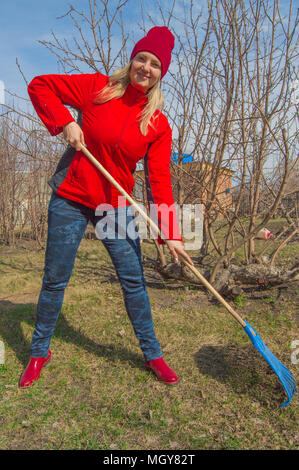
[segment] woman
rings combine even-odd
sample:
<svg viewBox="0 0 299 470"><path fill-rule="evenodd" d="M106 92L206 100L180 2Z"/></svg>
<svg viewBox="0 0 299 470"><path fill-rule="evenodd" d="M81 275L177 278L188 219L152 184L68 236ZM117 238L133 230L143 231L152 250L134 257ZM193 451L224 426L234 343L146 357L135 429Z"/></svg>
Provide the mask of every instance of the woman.
<svg viewBox="0 0 299 470"><path fill-rule="evenodd" d="M154 203L164 207L160 212L160 229L167 233L166 242L176 262L179 255L192 262L186 252L174 217L170 223L167 208L173 207L173 201L169 166L171 147L171 130L166 118L158 109L163 103L163 97L158 84L168 70L175 39L167 27L154 27L135 45L128 65L108 78L100 73L76 75L47 75L34 78L27 89L37 113L51 134L56 135L62 132L67 142L71 145L62 158L53 177L49 183L53 190L48 213L48 235L45 259L45 271L37 308L37 317L31 345L31 357L19 383L20 387L28 387L39 379L42 368L51 358L50 343L62 305L65 290L72 272L77 251L88 223L100 224L104 217L113 215L116 235L125 230L125 237L107 236L101 240L110 255L122 287L126 309L143 353L146 368L154 373L159 380L167 384L175 384L178 380L177 374L164 361L160 345L154 333L151 311L143 274L139 238L129 236L126 229L134 220L133 211L120 194L90 162L80 150L83 143L128 193L132 193L134 182L133 174L137 162L146 155L146 165ZM82 118L82 127L77 124L64 104L74 106L80 110ZM112 209L98 216L96 210L102 204L109 204ZM125 214L125 218L118 216Z"/></svg>

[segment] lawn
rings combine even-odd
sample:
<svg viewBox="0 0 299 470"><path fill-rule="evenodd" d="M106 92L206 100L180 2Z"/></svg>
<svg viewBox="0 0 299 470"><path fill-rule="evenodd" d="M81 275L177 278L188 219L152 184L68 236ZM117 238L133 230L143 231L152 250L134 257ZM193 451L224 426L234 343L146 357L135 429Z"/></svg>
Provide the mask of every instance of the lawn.
<svg viewBox="0 0 299 470"><path fill-rule="evenodd" d="M36 306L42 279L44 252L31 243L22 241L16 248L0 247L0 337L5 347L5 362L1 366L1 384L0 449L98 449L102 450L249 449L297 449L299 436L296 419L298 408L298 394L286 408L278 408L287 396L272 370L253 346L241 327L230 315L201 288L172 280L166 281L148 265L145 270L156 333L167 361L176 371L180 379L178 386L172 387L160 383L144 368L142 355L125 311L120 287L108 255L98 240L84 240L79 250L74 271L65 295L65 300L51 345L52 359L43 370L41 379L33 387L23 390L17 387L19 378L29 359L29 349L35 321ZM297 380L298 365L292 361L292 343L299 340L297 309L299 286L293 284L286 287L247 291L232 306L253 326L270 349L292 372ZM282 258L295 247L298 254L298 245L293 244L280 254ZM143 250L151 254L152 246L143 243Z"/></svg>

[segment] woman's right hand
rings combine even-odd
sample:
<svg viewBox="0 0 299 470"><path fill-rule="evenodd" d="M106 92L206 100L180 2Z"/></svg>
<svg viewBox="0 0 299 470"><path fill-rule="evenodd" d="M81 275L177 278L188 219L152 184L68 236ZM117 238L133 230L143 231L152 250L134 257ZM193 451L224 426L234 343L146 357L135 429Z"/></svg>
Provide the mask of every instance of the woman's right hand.
<svg viewBox="0 0 299 470"><path fill-rule="evenodd" d="M81 150L81 146L84 145L85 147L84 135L81 128L76 122L73 121L63 126L63 134L66 141L73 147L77 150L79 151Z"/></svg>

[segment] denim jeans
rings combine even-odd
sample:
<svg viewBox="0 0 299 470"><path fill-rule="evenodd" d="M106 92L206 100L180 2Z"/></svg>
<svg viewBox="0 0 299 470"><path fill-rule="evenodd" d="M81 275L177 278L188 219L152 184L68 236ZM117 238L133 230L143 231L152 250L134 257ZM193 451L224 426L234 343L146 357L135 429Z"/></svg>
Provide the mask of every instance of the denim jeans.
<svg viewBox="0 0 299 470"><path fill-rule="evenodd" d="M115 224L116 233L122 235L115 237L108 222L106 229L102 226L102 231L107 232L107 237L101 240L108 252L114 265L122 289L126 310L130 320L144 356L147 361L162 357L160 345L154 333L151 310L143 273L139 235L131 237L127 234L126 226L130 225L131 231L134 224L134 215L131 207L118 208L96 216L95 211L81 204L63 198L53 193L49 204L48 217L48 235L45 259L45 265L43 281L37 307L37 317L31 345L31 357L46 357L62 305L65 291L73 269L77 251L89 221L96 227L108 215ZM116 217L125 211L127 217ZM125 227L120 221L124 221ZM135 234L137 229L135 224Z"/></svg>

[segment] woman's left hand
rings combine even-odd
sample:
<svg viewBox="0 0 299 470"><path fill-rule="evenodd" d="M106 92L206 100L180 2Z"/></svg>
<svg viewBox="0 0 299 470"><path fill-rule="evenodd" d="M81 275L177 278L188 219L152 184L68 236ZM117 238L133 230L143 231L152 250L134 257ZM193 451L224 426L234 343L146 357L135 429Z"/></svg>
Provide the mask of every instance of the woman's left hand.
<svg viewBox="0 0 299 470"><path fill-rule="evenodd" d="M184 257L182 258L186 259L189 264L193 265L193 263L191 259L185 251L184 248L184 244L182 241L178 240L165 240L168 246L175 263L176 262L177 263L179 259L179 256Z"/></svg>

